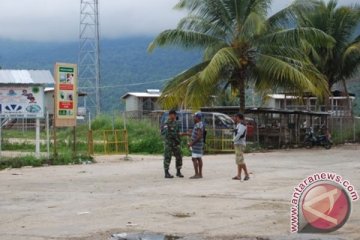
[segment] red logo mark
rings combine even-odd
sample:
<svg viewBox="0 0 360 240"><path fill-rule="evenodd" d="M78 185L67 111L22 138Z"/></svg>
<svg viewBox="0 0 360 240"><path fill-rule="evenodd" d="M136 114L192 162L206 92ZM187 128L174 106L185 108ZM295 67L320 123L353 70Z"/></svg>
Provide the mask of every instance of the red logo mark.
<svg viewBox="0 0 360 240"><path fill-rule="evenodd" d="M350 214L351 209L350 204L350 200L344 189L335 185L328 183L320 183L322 184L317 184L309 189L306 193L303 199L302 204L302 209L303 215L308 224L309 224L314 228L321 232L329 232L334 231L344 225L348 218Z"/></svg>

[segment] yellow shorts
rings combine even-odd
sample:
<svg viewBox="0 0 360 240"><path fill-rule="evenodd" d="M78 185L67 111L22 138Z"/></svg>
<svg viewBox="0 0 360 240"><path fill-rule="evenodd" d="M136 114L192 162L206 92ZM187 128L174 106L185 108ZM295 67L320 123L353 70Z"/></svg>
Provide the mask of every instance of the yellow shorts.
<svg viewBox="0 0 360 240"><path fill-rule="evenodd" d="M235 151L236 163L237 165L244 164L245 164L244 158L243 154L245 150L245 146L244 145L236 144L235 146L234 144Z"/></svg>

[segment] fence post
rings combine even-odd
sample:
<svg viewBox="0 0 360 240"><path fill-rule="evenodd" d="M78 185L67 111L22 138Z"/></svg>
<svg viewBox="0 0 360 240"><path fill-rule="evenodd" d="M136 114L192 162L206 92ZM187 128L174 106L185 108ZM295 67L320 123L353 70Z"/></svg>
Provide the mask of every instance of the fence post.
<svg viewBox="0 0 360 240"><path fill-rule="evenodd" d="M94 153L93 137L92 131L93 130L89 129L88 134L88 155L93 155Z"/></svg>
<svg viewBox="0 0 360 240"><path fill-rule="evenodd" d="M49 131L49 113L50 112L46 111L46 136L47 152L47 158L50 158L50 138L49 134L50 136Z"/></svg>
<svg viewBox="0 0 360 240"><path fill-rule="evenodd" d="M25 118L22 118L22 132L24 136L25 133Z"/></svg>
<svg viewBox="0 0 360 240"><path fill-rule="evenodd" d="M52 154L54 154L54 158L57 159L57 153L58 155L57 150L57 138L56 129L55 122L54 120L53 129L53 137L54 145L53 149L54 153Z"/></svg>
<svg viewBox="0 0 360 240"><path fill-rule="evenodd" d="M36 143L35 149L35 153L36 157L40 158L40 119L38 118L36 118L36 132L35 145Z"/></svg>
<svg viewBox="0 0 360 240"><path fill-rule="evenodd" d="M340 131L341 135L340 133L341 139L341 143L344 143L344 139L343 128L343 124L341 116L340 119Z"/></svg>
<svg viewBox="0 0 360 240"><path fill-rule="evenodd" d="M123 135L125 143L125 147L126 159L128 159L129 150L128 143L128 133L126 129L124 131L124 137Z"/></svg>
<svg viewBox="0 0 360 240"><path fill-rule="evenodd" d="M126 112L124 111L123 113L123 117L124 129L126 129Z"/></svg>
<svg viewBox="0 0 360 240"><path fill-rule="evenodd" d="M74 126L73 129L73 141L72 152L73 150L72 154L74 160L76 156L76 126Z"/></svg>
<svg viewBox="0 0 360 240"><path fill-rule="evenodd" d="M91 113L89 110L88 121L88 129L91 130Z"/></svg>
<svg viewBox="0 0 360 240"><path fill-rule="evenodd" d="M353 142L356 142L356 121L354 117L352 118L353 126Z"/></svg>

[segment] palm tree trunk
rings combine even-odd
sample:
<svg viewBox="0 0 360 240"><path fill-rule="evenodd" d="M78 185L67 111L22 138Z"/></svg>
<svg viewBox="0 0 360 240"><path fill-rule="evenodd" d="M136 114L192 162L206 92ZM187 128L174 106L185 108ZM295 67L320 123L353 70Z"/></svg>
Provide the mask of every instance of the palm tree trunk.
<svg viewBox="0 0 360 240"><path fill-rule="evenodd" d="M240 74L239 83L239 91L240 107L240 111L241 113L245 113L245 79L241 76L241 72Z"/></svg>

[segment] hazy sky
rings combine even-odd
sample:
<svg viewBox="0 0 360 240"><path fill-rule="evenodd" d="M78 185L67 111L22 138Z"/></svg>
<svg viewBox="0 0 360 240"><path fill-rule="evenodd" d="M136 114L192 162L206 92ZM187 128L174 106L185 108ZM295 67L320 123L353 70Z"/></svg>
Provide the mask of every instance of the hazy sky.
<svg viewBox="0 0 360 240"><path fill-rule="evenodd" d="M80 5L80 0L0 0L0 38L20 40L51 41L77 41L79 33ZM174 27L184 13L171 9L179 0L99 0L100 24L101 37L106 38L114 38L143 35L148 36L152 36L165 29ZM290 1L282 0L273 0L273 10L275 11L289 4ZM359 0L338 0L340 4L356 3Z"/></svg>

